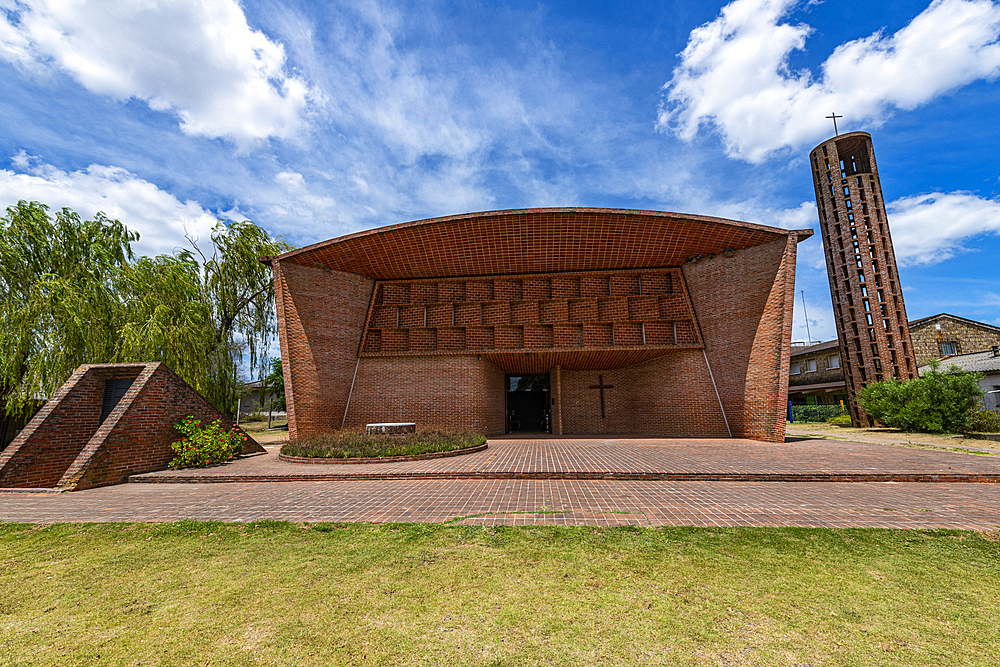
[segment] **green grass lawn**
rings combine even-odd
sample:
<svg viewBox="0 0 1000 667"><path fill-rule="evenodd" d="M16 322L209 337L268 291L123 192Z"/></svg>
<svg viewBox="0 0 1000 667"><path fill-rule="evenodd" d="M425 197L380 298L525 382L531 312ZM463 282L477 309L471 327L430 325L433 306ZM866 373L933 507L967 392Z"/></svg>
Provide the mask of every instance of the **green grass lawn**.
<svg viewBox="0 0 1000 667"><path fill-rule="evenodd" d="M482 529L475 527L401 524L299 525L269 522L238 524L184 522L176 524L0 525L0 665L537 665L997 665L1000 658L1000 543L972 532L796 529L619 529L543 527Z"/></svg>

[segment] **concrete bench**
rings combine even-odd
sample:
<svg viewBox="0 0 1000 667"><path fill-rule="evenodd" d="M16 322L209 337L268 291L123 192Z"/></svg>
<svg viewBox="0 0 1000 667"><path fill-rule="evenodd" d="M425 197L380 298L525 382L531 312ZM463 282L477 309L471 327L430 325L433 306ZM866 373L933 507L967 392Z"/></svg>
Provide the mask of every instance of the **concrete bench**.
<svg viewBox="0 0 1000 667"><path fill-rule="evenodd" d="M402 435L415 433L416 424L411 422L403 423L378 423L366 424L366 435Z"/></svg>

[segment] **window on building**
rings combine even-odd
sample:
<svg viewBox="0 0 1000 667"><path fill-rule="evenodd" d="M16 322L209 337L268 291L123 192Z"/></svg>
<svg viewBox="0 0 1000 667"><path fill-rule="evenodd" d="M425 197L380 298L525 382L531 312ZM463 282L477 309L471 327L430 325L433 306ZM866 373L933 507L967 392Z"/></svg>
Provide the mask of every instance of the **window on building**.
<svg viewBox="0 0 1000 667"><path fill-rule="evenodd" d="M940 344L941 352L942 356L946 356L953 355L957 354L957 346L955 342L941 342Z"/></svg>
<svg viewBox="0 0 1000 667"><path fill-rule="evenodd" d="M790 365L790 375L795 375L800 374L800 364L797 362L792 362Z"/></svg>
<svg viewBox="0 0 1000 667"><path fill-rule="evenodd" d="M810 359L804 362L807 370L804 372L815 372L817 369L816 359Z"/></svg>
<svg viewBox="0 0 1000 667"><path fill-rule="evenodd" d="M832 355L828 357L828 369L836 369L840 368L840 361L838 355Z"/></svg>

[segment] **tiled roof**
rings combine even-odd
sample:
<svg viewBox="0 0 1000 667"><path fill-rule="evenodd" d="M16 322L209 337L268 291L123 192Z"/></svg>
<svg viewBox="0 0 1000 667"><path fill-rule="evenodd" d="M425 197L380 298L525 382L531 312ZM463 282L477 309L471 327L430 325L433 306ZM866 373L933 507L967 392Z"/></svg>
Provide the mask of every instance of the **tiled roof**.
<svg viewBox="0 0 1000 667"><path fill-rule="evenodd" d="M790 385L788 389L789 393L793 393L805 391L813 391L827 389L846 388L846 383L843 379L839 381L804 385Z"/></svg>
<svg viewBox="0 0 1000 667"><path fill-rule="evenodd" d="M1000 371L1000 356L994 356L992 350L986 350L967 354L955 355L946 357L940 360L940 369L944 370L954 365L959 367L963 370L970 372L995 373ZM918 369L922 373L929 369L931 365L924 365Z"/></svg>
<svg viewBox="0 0 1000 667"><path fill-rule="evenodd" d="M795 358L823 351L837 349L839 348L839 341L835 339L831 341L816 343L806 346L793 346L791 349L791 358Z"/></svg>
<svg viewBox="0 0 1000 667"><path fill-rule="evenodd" d="M800 240L812 235L812 230L790 230L705 216L638 210L581 208L554 208L490 211L414 221L360 232L307 246L273 258L280 261L364 275L381 280L631 269L680 266L691 258L759 246L796 233Z"/></svg>
<svg viewBox="0 0 1000 667"><path fill-rule="evenodd" d="M1000 332L1000 327L954 315L945 313L941 313L936 315L925 317L910 321L907 325L911 328L917 327L928 324L934 320L941 318L948 318L960 321L966 324L990 330L996 332Z"/></svg>

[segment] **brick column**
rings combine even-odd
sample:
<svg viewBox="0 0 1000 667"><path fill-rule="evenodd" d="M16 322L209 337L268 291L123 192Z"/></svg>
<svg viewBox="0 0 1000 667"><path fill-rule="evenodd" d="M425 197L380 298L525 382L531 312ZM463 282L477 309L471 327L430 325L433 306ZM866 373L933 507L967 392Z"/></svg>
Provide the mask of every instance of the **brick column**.
<svg viewBox="0 0 1000 667"><path fill-rule="evenodd" d="M830 139L813 149L810 159L842 361L848 391L851 416L856 425L869 425L869 417L858 405L854 397L866 384L886 378L911 379L916 377L917 371L887 218L870 134L863 132L853 132Z"/></svg>

